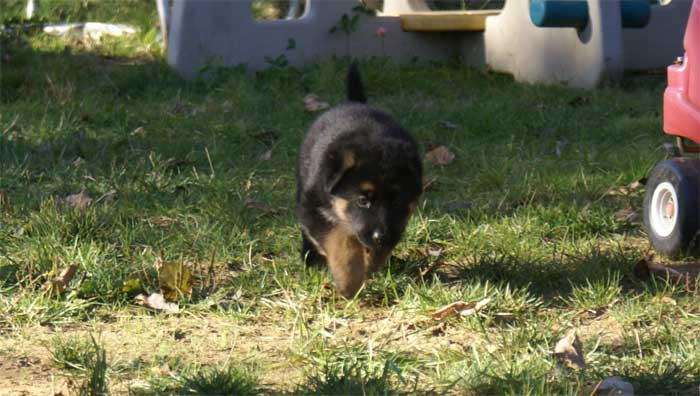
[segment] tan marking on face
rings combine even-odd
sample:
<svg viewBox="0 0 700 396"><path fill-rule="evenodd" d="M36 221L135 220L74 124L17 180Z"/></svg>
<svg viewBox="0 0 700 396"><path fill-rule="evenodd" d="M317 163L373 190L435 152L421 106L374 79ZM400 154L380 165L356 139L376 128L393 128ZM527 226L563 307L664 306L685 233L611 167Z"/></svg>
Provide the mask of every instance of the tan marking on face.
<svg viewBox="0 0 700 396"><path fill-rule="evenodd" d="M343 160L342 164L343 166L343 170L346 170L352 168L356 163L356 159L354 153L350 151L344 151L343 154Z"/></svg>
<svg viewBox="0 0 700 396"><path fill-rule="evenodd" d="M352 298L361 288L366 278L367 270L366 259L363 247L356 237L341 227L335 227L324 236L323 247L326 252L327 263L335 284L337 292L346 298Z"/></svg>
<svg viewBox="0 0 700 396"><path fill-rule="evenodd" d="M376 189L375 184L369 181L362 181L359 186L361 190L365 193L373 193Z"/></svg>
<svg viewBox="0 0 700 396"><path fill-rule="evenodd" d="M342 198L337 197L333 197L331 202L332 206L333 212L341 221L346 222L348 221L347 210L349 203L348 201Z"/></svg>

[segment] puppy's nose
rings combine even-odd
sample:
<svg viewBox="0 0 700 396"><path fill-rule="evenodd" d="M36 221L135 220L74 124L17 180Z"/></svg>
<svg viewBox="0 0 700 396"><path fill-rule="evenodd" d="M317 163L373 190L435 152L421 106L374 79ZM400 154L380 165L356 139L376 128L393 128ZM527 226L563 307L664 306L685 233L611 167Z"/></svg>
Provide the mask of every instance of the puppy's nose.
<svg viewBox="0 0 700 396"><path fill-rule="evenodd" d="M375 230L372 235L373 242L377 245L380 245L383 238L383 234L381 231L377 230Z"/></svg>

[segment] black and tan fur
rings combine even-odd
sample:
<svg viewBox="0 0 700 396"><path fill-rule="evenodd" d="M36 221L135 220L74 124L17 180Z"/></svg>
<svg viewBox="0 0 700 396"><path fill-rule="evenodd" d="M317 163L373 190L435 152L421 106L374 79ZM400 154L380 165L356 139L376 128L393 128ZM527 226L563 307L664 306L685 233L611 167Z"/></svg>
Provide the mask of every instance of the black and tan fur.
<svg viewBox="0 0 700 396"><path fill-rule="evenodd" d="M339 293L348 298L354 296L363 284L369 273L380 268L400 239L409 218L422 191L422 168L416 145L411 136L389 115L366 105L366 98L357 67L352 64L347 77L347 103L335 107L320 116L311 126L300 149L297 166L297 209L302 231L302 256L309 263L326 261Z"/></svg>

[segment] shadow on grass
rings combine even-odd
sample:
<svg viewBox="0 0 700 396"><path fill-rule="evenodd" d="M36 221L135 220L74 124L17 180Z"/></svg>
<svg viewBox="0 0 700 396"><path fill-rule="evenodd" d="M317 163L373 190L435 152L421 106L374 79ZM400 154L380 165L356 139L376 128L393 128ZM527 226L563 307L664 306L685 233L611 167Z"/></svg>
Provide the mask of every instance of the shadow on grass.
<svg viewBox="0 0 700 396"><path fill-rule="evenodd" d="M393 257L389 268L381 273L376 274L363 293L363 301L369 305L378 306L392 305L401 300L411 284L417 283L458 285L475 283L507 286L514 290L527 290L531 295L553 301L570 296L573 289L599 283L608 283L612 279L628 279L631 274L636 258L622 253L617 254L592 250L578 256L559 260L554 258L533 260L510 255L481 256L470 258L450 265L440 259L433 260L415 255L405 259ZM639 286L634 284L629 287Z"/></svg>

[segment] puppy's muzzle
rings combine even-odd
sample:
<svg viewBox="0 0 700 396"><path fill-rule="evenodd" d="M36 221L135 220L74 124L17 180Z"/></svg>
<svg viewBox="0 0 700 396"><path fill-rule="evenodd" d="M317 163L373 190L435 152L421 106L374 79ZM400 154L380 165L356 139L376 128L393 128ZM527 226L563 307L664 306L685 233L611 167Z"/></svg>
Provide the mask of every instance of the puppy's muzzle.
<svg viewBox="0 0 700 396"><path fill-rule="evenodd" d="M376 229L358 234L358 238L367 251L377 251L382 250L385 244L386 240L386 236L382 229L376 227Z"/></svg>

